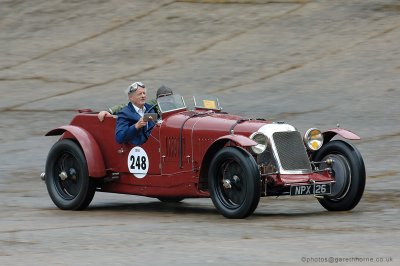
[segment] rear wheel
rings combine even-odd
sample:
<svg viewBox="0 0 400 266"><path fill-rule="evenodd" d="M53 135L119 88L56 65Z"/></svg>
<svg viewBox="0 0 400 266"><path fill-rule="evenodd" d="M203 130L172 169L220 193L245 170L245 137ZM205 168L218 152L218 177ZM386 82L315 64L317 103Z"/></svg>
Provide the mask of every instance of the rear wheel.
<svg viewBox="0 0 400 266"><path fill-rule="evenodd" d="M208 178L210 195L214 205L219 212L224 216L228 218L244 218L252 214L258 205L260 197L260 177L256 162L252 156L247 151L232 147L225 147L216 154L210 165Z"/></svg>
<svg viewBox="0 0 400 266"><path fill-rule="evenodd" d="M336 140L328 143L321 148L314 157L314 161L325 161L330 158L333 162L332 165L321 164L320 168L331 168L336 182L332 186L332 191L331 195L325 196L321 199L318 199L321 205L328 210L333 211L345 211L353 209L359 202L364 191L366 177L363 159L359 151L352 145L346 142L340 140Z"/></svg>
<svg viewBox="0 0 400 266"><path fill-rule="evenodd" d="M93 198L95 193L95 182L89 177L87 163L84 155L80 147L73 141L68 139L64 139L54 144L48 155L46 163L46 187L51 198L55 205L61 209L68 210L79 210L84 209L89 205Z"/></svg>

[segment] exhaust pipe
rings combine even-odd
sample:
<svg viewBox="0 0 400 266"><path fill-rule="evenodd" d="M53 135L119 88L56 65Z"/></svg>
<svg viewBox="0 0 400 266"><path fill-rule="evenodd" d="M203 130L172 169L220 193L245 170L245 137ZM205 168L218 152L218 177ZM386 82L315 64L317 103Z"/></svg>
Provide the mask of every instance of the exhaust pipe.
<svg viewBox="0 0 400 266"><path fill-rule="evenodd" d="M44 181L45 181L45 172L42 172L40 175L41 180Z"/></svg>

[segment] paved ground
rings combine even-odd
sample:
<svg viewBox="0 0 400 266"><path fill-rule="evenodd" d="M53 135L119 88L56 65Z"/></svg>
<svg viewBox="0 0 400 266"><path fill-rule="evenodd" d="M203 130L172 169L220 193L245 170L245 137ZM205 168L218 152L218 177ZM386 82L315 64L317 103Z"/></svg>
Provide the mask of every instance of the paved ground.
<svg viewBox="0 0 400 266"><path fill-rule="evenodd" d="M0 265L143 265L323 265L331 262L343 265L399 265L399 202L400 94L400 0L284 1L242 0L222 1L106 1L100 0L78 1L22 1L0 0L0 171ZM244 220L228 220L217 214L209 199L187 200L180 204L164 204L148 198L97 193L89 210L81 212L64 212L55 208L39 178L48 151L56 139L42 136L51 128L70 122L75 109L89 107L97 110L126 101L123 91L132 80L142 80L149 86L151 96L159 85L166 84L190 100L190 96L200 91L217 95L228 112L287 121L302 131L313 125L325 129L339 125L362 135L362 140L355 143L364 156L368 175L365 195L354 211L343 213L328 213L312 198L264 198L253 216Z"/></svg>

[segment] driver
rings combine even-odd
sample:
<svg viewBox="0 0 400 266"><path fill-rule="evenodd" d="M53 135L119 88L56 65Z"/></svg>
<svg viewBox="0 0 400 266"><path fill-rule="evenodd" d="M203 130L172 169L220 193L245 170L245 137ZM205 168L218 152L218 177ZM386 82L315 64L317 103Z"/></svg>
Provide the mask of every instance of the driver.
<svg viewBox="0 0 400 266"><path fill-rule="evenodd" d="M161 85L158 89L156 93L156 99L153 99L148 102L152 107L154 106L154 108L151 109L153 110L148 110L148 112L155 112L160 113L159 107L157 105L157 100L159 97L168 96L173 94L173 91L168 87L164 85ZM121 105L116 105L112 107L107 111L100 111L98 115L98 118L100 122L104 121L105 116L106 117L115 117L116 114L126 106L128 105L126 104L119 104Z"/></svg>
<svg viewBox="0 0 400 266"><path fill-rule="evenodd" d="M152 107L150 104L146 103L146 90L145 85L141 82L134 82L127 88L126 92L129 99L129 103L118 112L117 115L115 134L116 141L121 144L124 143L130 143L135 145L139 145L143 144L147 140L151 130L155 124L152 120L144 121L143 117L146 112L151 111Z"/></svg>

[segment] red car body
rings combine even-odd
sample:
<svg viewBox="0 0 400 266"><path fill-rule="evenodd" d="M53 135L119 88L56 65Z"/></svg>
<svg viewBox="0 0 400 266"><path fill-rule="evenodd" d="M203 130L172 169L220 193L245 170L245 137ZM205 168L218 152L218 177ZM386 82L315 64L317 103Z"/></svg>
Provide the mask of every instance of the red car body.
<svg viewBox="0 0 400 266"><path fill-rule="evenodd" d="M210 167L217 153L227 147L234 147L247 156L251 156L257 165L257 184L258 196L291 195L291 187L314 184L336 184L335 175L325 157L324 170L314 166L312 160L316 152L307 151L301 137L301 147L299 147L299 133L290 125L257 119L246 119L242 117L225 113L216 108L208 109L203 106L192 111L182 108L163 113L161 119L152 130L149 139L142 145L137 147L129 144L118 144L115 140L115 118L107 117L102 123L98 120L96 112L81 112L73 118L69 125L62 126L48 132L46 136L61 135L60 141L68 138L78 144L84 155L87 167L88 178L96 181L96 191L130 194L166 199L177 199L203 197L210 197L210 183L209 179ZM274 133L270 136L268 146L272 146L268 161L274 161L275 166L264 164L258 155L251 151L251 147L259 144L250 136L261 129L266 131L273 129ZM355 133L339 128L335 128L322 133L325 145L336 135L349 139L360 139ZM297 156L305 162L307 170L286 169L276 166L285 164L279 162L280 157L279 153L285 153L287 165L298 164L302 167L303 163L296 163ZM233 181L240 178L233 174L230 179L223 177L221 188L217 189L224 198L226 195L225 189L231 189ZM251 214L253 210L233 214L225 213L216 206L223 215L230 218L242 218ZM279 147L273 140L277 134L284 136ZM51 166L46 165L46 180L51 174ZM284 129L282 133L276 132L278 127ZM357 186L363 189L363 183ZM241 176L240 185L244 180ZM298 150L293 153L291 149ZM308 194L318 195L314 192ZM230 210L229 200L227 206Z"/></svg>

